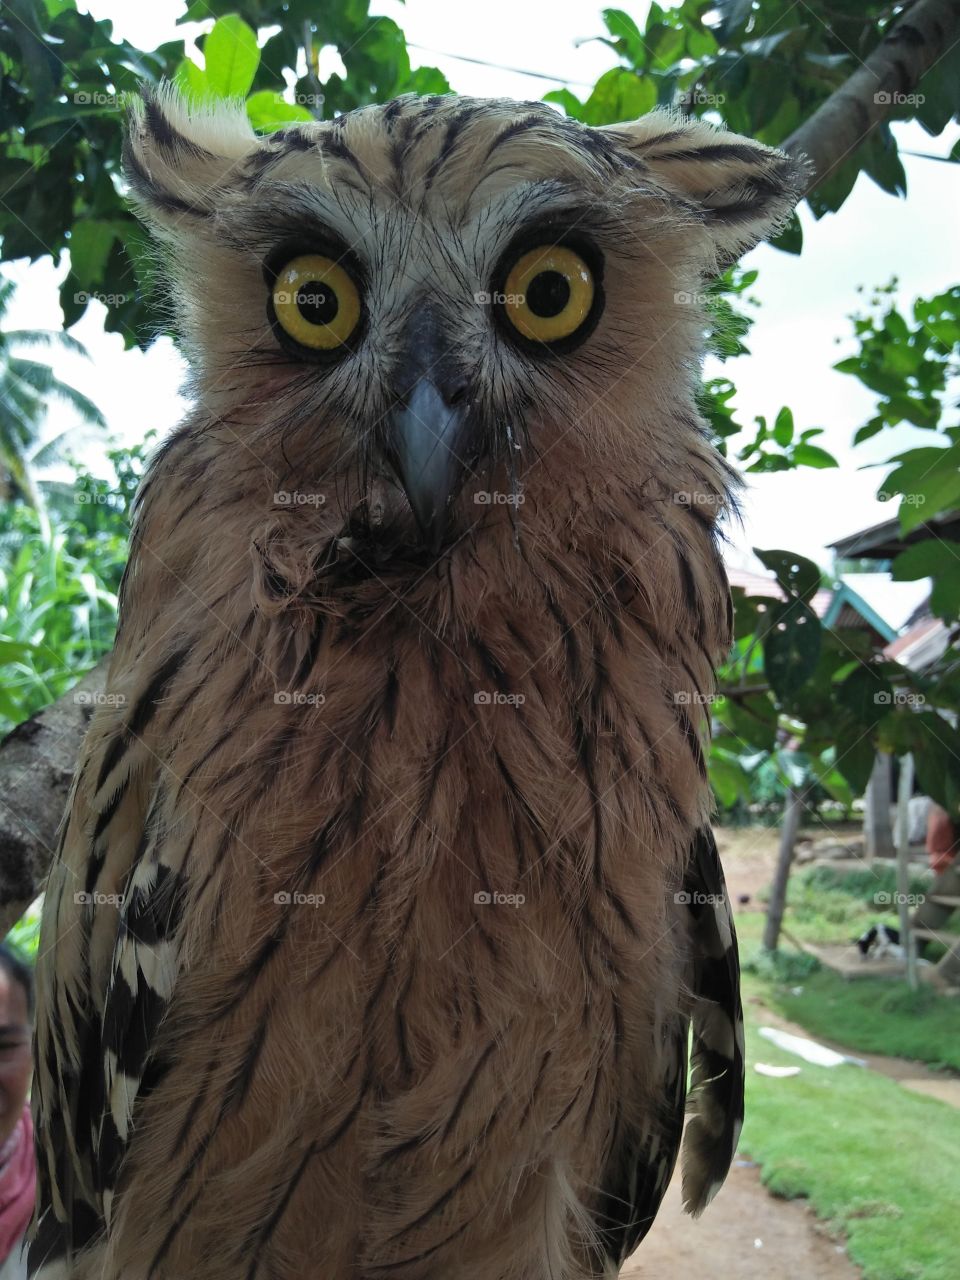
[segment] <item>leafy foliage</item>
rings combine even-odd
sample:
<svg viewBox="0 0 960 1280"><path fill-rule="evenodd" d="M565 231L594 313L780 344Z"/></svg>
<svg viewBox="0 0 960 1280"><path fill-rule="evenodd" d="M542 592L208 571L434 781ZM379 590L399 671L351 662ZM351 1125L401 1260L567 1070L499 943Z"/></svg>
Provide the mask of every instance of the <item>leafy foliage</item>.
<svg viewBox="0 0 960 1280"><path fill-rule="evenodd" d="M310 119L406 92L443 93L450 87L436 68L411 69L403 33L391 19L369 15L369 0L331 0L322 7L299 0L206 1L189 5L183 20L217 20L202 41L203 69L187 59L183 40L170 41L151 51L141 51L113 35L112 24L78 11L74 0L11 0L0 9L0 228L3 260L70 254L70 270L59 295L66 328L78 321L94 297L106 305L108 330L121 333L127 345L146 345L164 322L146 286L149 275L144 234L123 200L120 167L125 97L144 83L173 79L196 98L245 96L252 90L249 112L255 127L266 129L293 119ZM318 83L315 52L325 45L338 49L347 73ZM298 78L297 67L305 56L308 74ZM280 27L261 44L260 33Z"/></svg>
<svg viewBox="0 0 960 1280"><path fill-rule="evenodd" d="M669 10L652 3L643 30L622 8L602 11L607 34L599 38L617 57L620 64L604 75L584 102L565 89L546 95L576 118L592 125L627 119L653 107L679 105L687 113L717 115L734 130L775 146L785 141L857 69L901 15L900 7L877 0L811 0L800 8L780 0L686 0ZM839 210L862 172L889 194L904 195L907 181L889 123L883 123L809 194L809 203L816 217ZM960 112L960 48L954 47L924 76L915 93L891 105L891 119L914 118L931 134L939 134ZM778 242L785 251L800 252L803 242L796 218Z"/></svg>
<svg viewBox="0 0 960 1280"><path fill-rule="evenodd" d="M116 620L117 594L127 554L129 506L141 477L150 441L134 449L113 449L108 454L117 478L113 483L93 476L85 466L75 463L75 484L43 485L45 501L40 510L21 503L0 503L0 662L5 674L0 690L0 733L5 732L63 693L112 646Z"/></svg>

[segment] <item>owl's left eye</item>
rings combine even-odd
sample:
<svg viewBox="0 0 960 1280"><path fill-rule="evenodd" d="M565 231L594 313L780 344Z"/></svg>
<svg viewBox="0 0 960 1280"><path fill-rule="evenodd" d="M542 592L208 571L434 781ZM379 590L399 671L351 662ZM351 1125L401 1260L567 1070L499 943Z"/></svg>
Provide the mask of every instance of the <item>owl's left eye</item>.
<svg viewBox="0 0 960 1280"><path fill-rule="evenodd" d="M333 352L345 345L356 330L361 318L361 303L358 289L348 272L337 262L321 254L304 254L291 259L277 272L272 286L271 301L274 318L286 335L302 346L315 351Z"/></svg>
<svg viewBox="0 0 960 1280"><path fill-rule="evenodd" d="M556 244L539 247L522 254L514 263L504 279L500 301L504 314L518 334L529 341L548 345L572 339L589 331L588 322L596 317L598 294L594 273L584 258L571 247Z"/></svg>

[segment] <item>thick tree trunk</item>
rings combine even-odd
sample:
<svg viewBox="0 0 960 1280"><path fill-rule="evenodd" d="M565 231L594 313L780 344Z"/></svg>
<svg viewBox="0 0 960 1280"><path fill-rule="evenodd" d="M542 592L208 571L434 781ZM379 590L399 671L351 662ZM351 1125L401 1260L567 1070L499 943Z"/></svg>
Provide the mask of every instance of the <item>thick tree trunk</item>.
<svg viewBox="0 0 960 1280"><path fill-rule="evenodd" d="M41 889L51 861L82 741L98 696L104 686L108 659L104 659L68 693L15 728L0 744L0 937L4 936Z"/></svg>
<svg viewBox="0 0 960 1280"><path fill-rule="evenodd" d="M865 139L874 127L895 112L902 98L914 92L922 76L960 40L960 0L916 0L862 64L785 142L782 148L795 155L804 154L811 163L810 190L826 177Z"/></svg>

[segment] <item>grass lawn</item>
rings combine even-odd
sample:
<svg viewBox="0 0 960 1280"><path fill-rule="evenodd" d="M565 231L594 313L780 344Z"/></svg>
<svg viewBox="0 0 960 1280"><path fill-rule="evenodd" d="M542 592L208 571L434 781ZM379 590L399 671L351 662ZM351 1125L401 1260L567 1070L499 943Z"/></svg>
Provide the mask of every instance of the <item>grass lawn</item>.
<svg viewBox="0 0 960 1280"><path fill-rule="evenodd" d="M845 980L832 971L820 967L813 958L786 945L772 958L759 951L764 916L752 911L736 916L746 986L757 993L769 1007L800 1024L813 1036L836 1041L853 1051L894 1055L960 1071L960 1000L940 995L927 986L913 993L905 983L879 979Z"/></svg>
<svg viewBox="0 0 960 1280"><path fill-rule="evenodd" d="M776 1048L756 1034L763 1017L753 1001L758 997L818 1035L856 1048L960 1065L957 1030L960 1014L956 1003L936 997L932 1006L912 1008L907 1000L876 981L847 982L823 971L811 971L807 956L786 954L775 966L752 973L749 958L758 943L763 920L758 912L737 916L741 945L749 964L744 974L744 1001L747 1024L747 1117L740 1149L761 1165L763 1181L775 1195L808 1198L815 1212L846 1238L850 1257L863 1269L865 1280L953 1280L960 1272L960 1217L955 1210L960 1154L960 1110L913 1093L877 1073L857 1067L818 1068ZM755 1061L802 1067L799 1076L776 1080L756 1074ZM790 996L790 986L802 986L803 996Z"/></svg>
<svg viewBox="0 0 960 1280"><path fill-rule="evenodd" d="M960 1112L946 1104L911 1093L885 1077L859 1067L816 1068L776 1048L756 1034L757 1020L747 1001L747 1117L740 1149L761 1165L763 1183L775 1194L789 1198L806 1197L819 1217L827 1220L847 1237L849 1256L863 1269L865 1280L954 1280L960 1270L960 1216L956 1211L957 1174L960 1157ZM782 1065L801 1065L801 1075L783 1080L759 1076L752 1068L756 1060Z"/></svg>

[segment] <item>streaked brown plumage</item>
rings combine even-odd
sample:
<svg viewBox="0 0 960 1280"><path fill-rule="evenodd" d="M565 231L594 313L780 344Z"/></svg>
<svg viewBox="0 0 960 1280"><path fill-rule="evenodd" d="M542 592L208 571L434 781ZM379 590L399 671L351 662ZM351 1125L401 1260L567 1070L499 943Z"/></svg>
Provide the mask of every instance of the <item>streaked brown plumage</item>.
<svg viewBox="0 0 960 1280"><path fill-rule="evenodd" d="M539 104L408 98L257 140L240 114L193 115L165 92L133 115L126 168L140 209L167 253L175 314L192 366L195 409L154 460L139 503L108 692L91 729L45 906L34 1097L41 1164L40 1219L30 1263L45 1280L579 1280L613 1273L650 1224L675 1161L685 1095L687 1026L693 1017L695 1098L684 1172L688 1206L698 1212L723 1178L740 1128L742 1051L735 945L712 836L703 746L714 666L730 641L730 604L715 531L731 480L695 409L704 281L785 217L800 177L786 157L698 122L657 114L614 129L583 129ZM571 244L594 271L593 331L543 351L522 346L490 293L525 246ZM332 357L292 349L267 308L275 259L309 250L345 263L363 301L355 337ZM405 455L455 420L463 457L417 454L440 488L429 494Z"/></svg>

